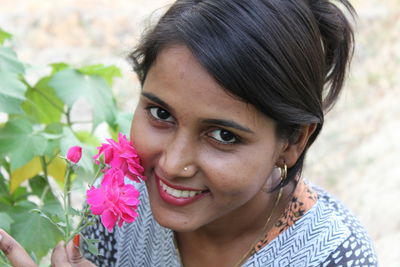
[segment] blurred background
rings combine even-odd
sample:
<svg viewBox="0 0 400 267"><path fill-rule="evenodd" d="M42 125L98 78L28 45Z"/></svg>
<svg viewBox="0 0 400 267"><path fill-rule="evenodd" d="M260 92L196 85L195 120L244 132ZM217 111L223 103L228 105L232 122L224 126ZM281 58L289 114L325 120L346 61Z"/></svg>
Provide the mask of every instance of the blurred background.
<svg viewBox="0 0 400 267"><path fill-rule="evenodd" d="M327 116L323 132L309 153L304 172L306 178L324 187L341 199L360 219L367 229L375 244L381 266L400 266L400 140L400 0L351 0L359 15L356 24L356 48L355 55L345 90L336 106ZM39 71L48 63L65 62L78 66L99 63L116 65L122 69L124 77L116 81L114 88L120 109L133 112L140 87L134 74L125 59L130 50L134 47L144 28L151 24L172 0L13 0L0 0L0 27L14 35L13 44L21 60L30 63ZM81 115L86 112L76 111ZM30 78L35 80L35 74Z"/></svg>

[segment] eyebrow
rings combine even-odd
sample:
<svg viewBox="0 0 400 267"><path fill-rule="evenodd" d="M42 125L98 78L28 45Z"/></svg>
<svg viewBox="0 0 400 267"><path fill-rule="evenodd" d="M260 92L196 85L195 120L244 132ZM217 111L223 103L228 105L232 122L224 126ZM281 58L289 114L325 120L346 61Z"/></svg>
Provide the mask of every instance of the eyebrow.
<svg viewBox="0 0 400 267"><path fill-rule="evenodd" d="M250 129L239 124L231 120L215 119L205 119L201 121L209 124L213 124L222 126L232 128L243 131L245 132L254 134L254 132Z"/></svg>
<svg viewBox="0 0 400 267"><path fill-rule="evenodd" d="M170 111L173 111L173 108L165 102L155 95L151 93L145 92L140 93L145 97L154 102L164 107Z"/></svg>

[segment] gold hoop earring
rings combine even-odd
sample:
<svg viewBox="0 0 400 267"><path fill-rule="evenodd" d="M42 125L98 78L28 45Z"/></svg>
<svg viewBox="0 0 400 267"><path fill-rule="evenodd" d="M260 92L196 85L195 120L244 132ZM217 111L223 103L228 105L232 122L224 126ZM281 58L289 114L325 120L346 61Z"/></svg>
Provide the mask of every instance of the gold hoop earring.
<svg viewBox="0 0 400 267"><path fill-rule="evenodd" d="M283 183L287 178L287 166L284 162L284 166L283 167L279 167L281 175L280 176L281 183Z"/></svg>

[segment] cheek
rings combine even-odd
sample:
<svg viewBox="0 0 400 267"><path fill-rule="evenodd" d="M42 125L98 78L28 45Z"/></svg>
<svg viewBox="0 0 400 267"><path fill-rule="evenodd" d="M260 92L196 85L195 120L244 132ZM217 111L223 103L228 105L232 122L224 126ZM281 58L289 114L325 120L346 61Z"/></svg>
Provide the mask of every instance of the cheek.
<svg viewBox="0 0 400 267"><path fill-rule="evenodd" d="M269 179L273 167L271 155L258 155L256 158L251 156L255 154L250 150L245 150L234 154L218 155L211 156L208 152L208 157L203 157L203 166L208 166L203 168L206 172L210 189L221 194L229 196L247 194L254 194L261 190Z"/></svg>
<svg viewBox="0 0 400 267"><path fill-rule="evenodd" d="M152 161L156 158L159 153L161 149L163 140L161 135L157 133L154 129L149 123L142 111L137 111L134 116L132 122L131 128L130 137L136 149L138 154L141 159L141 162L145 169L147 171Z"/></svg>

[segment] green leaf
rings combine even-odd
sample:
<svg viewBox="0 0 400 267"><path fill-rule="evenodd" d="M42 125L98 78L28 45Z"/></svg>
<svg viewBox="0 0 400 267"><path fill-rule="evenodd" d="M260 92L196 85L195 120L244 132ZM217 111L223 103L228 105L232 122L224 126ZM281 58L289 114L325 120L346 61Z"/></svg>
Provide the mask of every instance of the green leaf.
<svg viewBox="0 0 400 267"><path fill-rule="evenodd" d="M57 217L58 218L62 218L64 215L63 208L59 200L55 198L47 198L49 199L45 199L45 202L42 208L42 210Z"/></svg>
<svg viewBox="0 0 400 267"><path fill-rule="evenodd" d="M54 123L47 125L45 131L47 133L57 135L61 135L63 134L63 130L64 124L60 123Z"/></svg>
<svg viewBox="0 0 400 267"><path fill-rule="evenodd" d="M9 215L13 218L14 222L11 228L11 234L29 253L34 252L39 259L46 255L50 249L54 248L58 241L62 239L61 233L57 227L39 214L30 212L30 210L37 208L33 203L25 202L16 206L10 211Z"/></svg>
<svg viewBox="0 0 400 267"><path fill-rule="evenodd" d="M62 123L52 123L47 125L42 136L43 136L48 140L48 144L46 148L45 155L49 158L51 159L59 153L60 149L60 141L62 137L63 139L63 127L64 127Z"/></svg>
<svg viewBox="0 0 400 267"><path fill-rule="evenodd" d="M88 242L88 248L89 252L90 252L94 255L98 255L98 249L96 245L97 244L91 243L93 242Z"/></svg>
<svg viewBox="0 0 400 267"><path fill-rule="evenodd" d="M1 172L0 173L0 197L7 196L9 195L9 187L8 182L5 178Z"/></svg>
<svg viewBox="0 0 400 267"><path fill-rule="evenodd" d="M52 193L50 186L44 177L40 175L37 175L29 180L29 185L31 189L32 193L32 194L44 199L44 201L49 200L53 200L56 198L55 197Z"/></svg>
<svg viewBox="0 0 400 267"><path fill-rule="evenodd" d="M33 194L37 196L42 199L43 199L44 202L42 207L42 211L60 218L64 216L63 210L62 206L60 202L55 196L52 191L50 186L46 180L43 176L37 176L29 180L29 184L31 188ZM53 218L55 222L59 222L61 220L56 220L52 217Z"/></svg>
<svg viewBox="0 0 400 267"><path fill-rule="evenodd" d="M26 114L35 121L39 123L49 124L52 123L60 122L62 115L64 104L56 95L54 90L48 83L51 77L44 77L32 88L28 89L25 95L27 99L22 106Z"/></svg>
<svg viewBox="0 0 400 267"><path fill-rule="evenodd" d="M51 159L56 156L56 155L59 151L60 139L48 139L48 143L45 152L46 157ZM47 138L47 137L44 133L43 136Z"/></svg>
<svg viewBox="0 0 400 267"><path fill-rule="evenodd" d="M57 63L55 63L51 64L52 70L51 76L52 76L56 73L62 70L66 69L70 67L67 63L61 62Z"/></svg>
<svg viewBox="0 0 400 267"><path fill-rule="evenodd" d="M0 198L0 204L1 202L0 208L0 212L2 212L6 213L10 215L10 211L12 210L12 203L7 202L9 201L4 201L3 202L4 198Z"/></svg>
<svg viewBox="0 0 400 267"><path fill-rule="evenodd" d="M18 187L13 193L12 191L11 197L12 203L16 203L22 201L26 201L29 195L27 188L23 187Z"/></svg>
<svg viewBox="0 0 400 267"><path fill-rule="evenodd" d="M29 211L30 213L34 213L38 214L56 227L63 235L65 234L64 223L61 221L59 216L55 215L53 216L46 214L46 212L42 210L35 208Z"/></svg>
<svg viewBox="0 0 400 267"><path fill-rule="evenodd" d="M55 74L48 83L55 89L57 95L70 109L76 101L81 97L89 103L92 108L93 120L93 129L100 123L104 121L110 124L114 123L116 108L111 89L102 77L95 75L85 75L73 69L65 69Z"/></svg>
<svg viewBox="0 0 400 267"><path fill-rule="evenodd" d="M129 136L130 132L131 124L133 115L132 113L128 113L118 112L116 122L118 126L117 133L122 133L128 136Z"/></svg>
<svg viewBox="0 0 400 267"><path fill-rule="evenodd" d="M10 182L10 191L13 192L20 186L20 184L29 179L30 179L40 173L42 170L41 158L39 157L34 157L33 159L26 164L12 172Z"/></svg>
<svg viewBox="0 0 400 267"><path fill-rule="evenodd" d="M21 103L26 99L24 95L27 88L25 84L20 81L17 74L9 71L0 71L0 112L5 112L11 114L18 114L24 112L21 108ZM1 65L1 58L0 63Z"/></svg>
<svg viewBox="0 0 400 267"><path fill-rule="evenodd" d="M112 65L110 66L105 66L102 64L98 64L94 65L86 66L78 69L79 72L83 74L92 75L97 75L103 77L107 82L109 86L112 86L113 80L116 77L122 77L122 75L121 70L117 67Z"/></svg>
<svg viewBox="0 0 400 267"><path fill-rule="evenodd" d="M97 243L98 243L101 241L97 239L91 239L85 238L82 234L81 236L86 244L87 244L87 248L89 251L90 252L94 255L98 255L99 254L98 251Z"/></svg>
<svg viewBox="0 0 400 267"><path fill-rule="evenodd" d="M11 196L1 196L0 199L0 207L6 205L12 205L13 203L12 198L11 200ZM0 209L1 211L1 207Z"/></svg>
<svg viewBox="0 0 400 267"><path fill-rule="evenodd" d="M0 45L2 45L3 44L5 40L10 39L11 39L12 35L9 33L5 31L3 31L0 27Z"/></svg>
<svg viewBox="0 0 400 267"><path fill-rule="evenodd" d="M64 177L67 167L67 163L62 159L60 157L56 156L50 163L48 166L48 174L56 180L57 182L62 183L64 182Z"/></svg>
<svg viewBox="0 0 400 267"><path fill-rule="evenodd" d="M18 59L16 54L11 48L5 47L0 47L0 71L6 71L13 72L18 74L22 74L25 72L25 68L23 64Z"/></svg>
<svg viewBox="0 0 400 267"><path fill-rule="evenodd" d="M71 207L69 207L69 213L73 216L81 216L82 214L81 212Z"/></svg>
<svg viewBox="0 0 400 267"><path fill-rule="evenodd" d="M90 145L94 147L96 147L100 146L100 142L94 135L87 131L78 131L80 132L76 132L76 136L82 143Z"/></svg>
<svg viewBox="0 0 400 267"><path fill-rule="evenodd" d="M34 125L24 118L16 118L8 121L4 127L0 129L0 157L9 156L10 160L10 165L11 171L13 171L29 162L36 156L44 155L47 144L46 138L41 135L41 132L34 129Z"/></svg>
<svg viewBox="0 0 400 267"><path fill-rule="evenodd" d="M0 228L4 229L6 232L10 232L10 227L11 225L14 221L7 213L1 212L0 213Z"/></svg>

